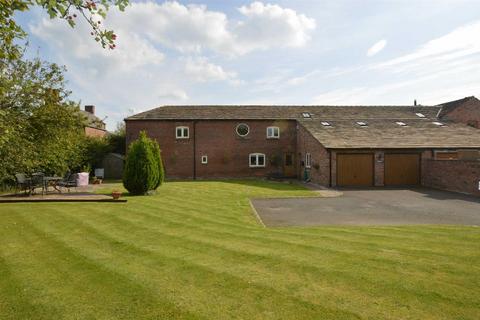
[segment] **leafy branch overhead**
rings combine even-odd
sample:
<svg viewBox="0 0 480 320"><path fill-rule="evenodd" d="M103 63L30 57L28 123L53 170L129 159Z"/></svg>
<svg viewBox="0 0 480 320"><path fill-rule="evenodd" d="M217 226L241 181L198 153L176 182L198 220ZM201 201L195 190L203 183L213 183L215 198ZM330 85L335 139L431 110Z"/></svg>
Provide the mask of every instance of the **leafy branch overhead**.
<svg viewBox="0 0 480 320"><path fill-rule="evenodd" d="M30 10L31 6L38 5L44 8L52 19L57 18L64 19L71 27L75 27L78 19L84 19L92 28L91 34L97 42L101 44L103 48L114 49L117 37L113 30L108 30L102 26L101 20L106 18L106 14L111 6L118 7L120 11L124 11L129 4L129 0L2 0L0 4L0 22L2 26L6 26L6 29L0 30L0 38L8 44L12 43L14 38L21 38L25 36L25 32L16 24L13 17L16 11L25 11Z"/></svg>

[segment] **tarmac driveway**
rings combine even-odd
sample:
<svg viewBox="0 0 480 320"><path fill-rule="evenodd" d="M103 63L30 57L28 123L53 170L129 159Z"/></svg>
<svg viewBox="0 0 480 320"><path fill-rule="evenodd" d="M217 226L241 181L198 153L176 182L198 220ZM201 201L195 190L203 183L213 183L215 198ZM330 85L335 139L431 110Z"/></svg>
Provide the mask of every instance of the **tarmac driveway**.
<svg viewBox="0 0 480 320"><path fill-rule="evenodd" d="M330 198L251 199L252 203L264 224L269 227L290 226L335 225L401 225L424 224L475 225L480 225L480 198L450 192L420 188L418 189L371 189L341 190L344 196Z"/></svg>

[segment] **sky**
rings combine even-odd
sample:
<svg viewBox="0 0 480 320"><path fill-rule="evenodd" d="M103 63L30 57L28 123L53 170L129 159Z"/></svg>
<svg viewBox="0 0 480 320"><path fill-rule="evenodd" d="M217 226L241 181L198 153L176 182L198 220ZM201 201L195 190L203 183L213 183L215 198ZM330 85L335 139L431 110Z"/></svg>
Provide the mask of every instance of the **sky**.
<svg viewBox="0 0 480 320"><path fill-rule="evenodd" d="M392 105L412 105L415 98L420 104L431 105L474 95L480 98L480 1L444 0L389 1L349 0L317 0L243 1L237 0L159 1L134 1L123 13L112 8L101 24L118 34L117 47L113 50L104 50L91 36L89 27L80 18L74 31L63 20L51 20L40 7L17 15L17 20L29 34L29 55L66 66L67 87L73 92L71 98L82 103L95 105L99 117L104 118L110 131L127 116L166 104L265 104Z"/></svg>

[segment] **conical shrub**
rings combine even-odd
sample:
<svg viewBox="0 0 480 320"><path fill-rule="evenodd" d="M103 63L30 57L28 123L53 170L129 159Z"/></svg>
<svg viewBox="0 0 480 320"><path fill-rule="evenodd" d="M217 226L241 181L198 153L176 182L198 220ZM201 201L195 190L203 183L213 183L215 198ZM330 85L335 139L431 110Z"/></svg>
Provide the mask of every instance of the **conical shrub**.
<svg viewBox="0 0 480 320"><path fill-rule="evenodd" d="M160 185L163 180L163 167L161 164L160 150L156 141L149 139L143 130L140 134L138 139L131 143L128 150L126 160L123 176L123 183L125 188L133 195L140 195L145 194L151 190L155 190ZM160 173L160 167L162 167L162 173Z"/></svg>

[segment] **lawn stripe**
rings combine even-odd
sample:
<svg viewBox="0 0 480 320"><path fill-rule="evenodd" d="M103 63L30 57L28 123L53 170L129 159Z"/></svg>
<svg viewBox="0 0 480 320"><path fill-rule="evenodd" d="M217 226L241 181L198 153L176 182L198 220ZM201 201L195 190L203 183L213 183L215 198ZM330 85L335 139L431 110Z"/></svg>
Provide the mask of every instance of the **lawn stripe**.
<svg viewBox="0 0 480 320"><path fill-rule="evenodd" d="M112 247L109 258L101 260L105 268L110 268L108 265L111 260L115 265L119 265L117 261L132 267L136 265L136 260L140 258L151 261L151 265L142 265L146 272L154 272L158 268L163 266L176 265L182 272L176 276L177 281L195 281L197 287L205 286L219 281L237 289L231 291L223 285L219 287L214 287L214 291L221 291L216 293L224 298L229 297L233 301L237 301L243 297L243 292L240 297L238 290L250 291L246 303L266 303L270 305L277 303L282 306L278 308L282 319L289 319L307 315L326 317L332 319L360 319L354 313L336 309L330 309L322 305L312 303L280 292L272 288L250 282L245 279L212 269L204 265L185 259L169 256L162 253L141 248L132 243L127 242L122 238L114 238L89 226L88 230L89 238L81 237L75 238L69 241L65 238L70 233L61 233L49 228L55 227L53 222L48 224L31 226L38 229L40 233L47 233L53 237L56 242L61 242L63 246L78 255L99 264L96 258L91 256L85 256L86 252L85 247L89 248L88 253L92 254L96 250L103 247L96 241L100 241L103 245L107 244ZM86 241L91 242L94 234L98 239L89 245ZM190 273L201 274L200 278ZM65 227L66 219L60 223ZM154 282L158 279L153 278L149 281ZM73 226L81 226L75 222ZM88 228L85 224L80 228ZM219 313L219 319L223 319ZM65 235L60 238L60 234ZM142 272L136 276L141 276ZM294 311L299 308L302 310Z"/></svg>
<svg viewBox="0 0 480 320"><path fill-rule="evenodd" d="M420 296L425 295L426 298L434 298L441 301L444 300L451 302L455 301L458 305L463 305L464 300L460 300L456 299L452 300L437 293L433 291L429 293L425 287L423 291L419 292L415 292L416 296ZM399 287L395 287L396 290L405 291L405 296L411 296L412 292L408 289L404 288L399 284L395 285ZM371 279L362 279L363 282L372 282L370 283L374 286L379 284L374 281L369 280ZM303 265L298 265L293 267L293 269L303 269L308 270L308 267L302 266ZM345 279L346 275L341 273L336 275ZM347 277L347 281L349 282L357 280L356 278L350 279ZM116 241L125 241L125 239L117 238ZM239 260L238 262L246 263L247 261ZM93 230L89 230L89 234L91 234ZM197 239L197 243L202 241L198 240ZM210 250L210 254L214 253ZM280 261L277 265L281 265ZM181 240L186 241L183 239L176 239ZM247 253L243 253L244 256ZM286 264L285 260L283 263ZM188 244L186 246L188 249ZM268 256L264 258L269 258ZM208 252L209 250L207 250L207 254ZM133 245L132 243L129 244ZM127 228L130 229L132 228Z"/></svg>
<svg viewBox="0 0 480 320"><path fill-rule="evenodd" d="M52 287L48 293L40 288L35 289L40 300L47 298L51 295L55 296L54 303L57 307L61 306L73 314L71 318L77 318L75 314L82 314L86 318L102 318L113 311L118 312L128 318L135 319L142 317L149 319L153 317L157 319L203 319L195 315L176 308L171 302L159 300L157 295L140 286L123 275L105 267L75 252L58 240L54 234L45 232L24 218L22 214L18 214L16 220L22 225L24 241L30 239L29 243L34 243L39 250L31 250L31 266L19 265L26 270L30 267L35 268L29 277L36 279L43 272L48 272L48 278L40 281L46 282ZM85 305L81 303L85 299L95 304ZM90 299L95 296L95 300Z"/></svg>

